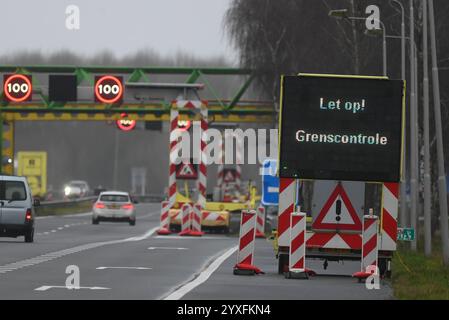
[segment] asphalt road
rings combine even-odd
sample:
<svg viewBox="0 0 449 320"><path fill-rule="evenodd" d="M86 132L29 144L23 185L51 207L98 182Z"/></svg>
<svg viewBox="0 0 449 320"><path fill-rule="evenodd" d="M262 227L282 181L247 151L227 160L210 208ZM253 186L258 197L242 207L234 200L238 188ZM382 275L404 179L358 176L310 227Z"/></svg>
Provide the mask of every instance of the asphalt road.
<svg viewBox="0 0 449 320"><path fill-rule="evenodd" d="M137 224L133 227L126 223L102 223L92 226L90 215L56 216L37 219L35 241L31 244L23 243L23 237L15 239L0 238L0 299L200 299L387 299L391 298L391 288L383 282L380 290L367 290L364 285L347 276L358 269L358 263L348 263L341 265L330 263L326 276L318 276L308 280L288 280L276 274L276 265L271 244L265 240L258 240L256 244L256 265L264 270L267 274L256 276L236 276L232 274L232 267L235 262L237 238L220 234L208 235L201 238L188 238L175 236L158 236L154 233L159 224L160 204L138 204L137 209ZM80 289L69 289L65 287L67 277L66 270L67 266L76 266L80 273ZM321 262L310 261L310 266L322 275Z"/></svg>

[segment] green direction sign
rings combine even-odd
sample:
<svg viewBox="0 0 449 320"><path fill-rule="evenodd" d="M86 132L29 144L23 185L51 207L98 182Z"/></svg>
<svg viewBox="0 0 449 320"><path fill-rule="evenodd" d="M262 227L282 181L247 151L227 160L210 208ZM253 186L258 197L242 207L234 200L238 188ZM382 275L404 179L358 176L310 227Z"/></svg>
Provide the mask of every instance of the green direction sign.
<svg viewBox="0 0 449 320"><path fill-rule="evenodd" d="M415 239L415 230L412 228L398 228L397 239L399 241L414 241Z"/></svg>

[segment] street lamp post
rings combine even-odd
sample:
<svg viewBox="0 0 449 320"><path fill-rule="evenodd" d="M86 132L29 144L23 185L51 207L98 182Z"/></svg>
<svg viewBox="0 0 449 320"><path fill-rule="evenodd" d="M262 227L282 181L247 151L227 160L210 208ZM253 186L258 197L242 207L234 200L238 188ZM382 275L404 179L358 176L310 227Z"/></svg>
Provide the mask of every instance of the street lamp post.
<svg viewBox="0 0 449 320"><path fill-rule="evenodd" d="M423 88L424 102L423 106L424 150L424 175L423 179L424 185L424 251L426 256L430 256L432 251L431 234L431 186L430 163L430 150L429 141L430 137L429 130L429 81L428 58L428 21L427 0L423 0Z"/></svg>
<svg viewBox="0 0 449 320"><path fill-rule="evenodd" d="M410 178L411 206L410 219L411 225L416 231L417 223L417 207L418 185L418 144L417 121L417 111L416 86L415 82L417 71L415 68L415 51L413 47L415 41L414 32L415 34L414 17L414 7L413 0L410 0L410 65L411 74L410 95L410 103L411 107L410 112L410 158ZM417 243L416 238L411 243L412 250L417 251Z"/></svg>
<svg viewBox="0 0 449 320"><path fill-rule="evenodd" d="M400 217L399 222L403 227L407 226L407 202L406 198L407 176L407 156L406 158L407 150L406 143L404 143L403 153L402 170L401 184L400 193L400 200L401 204L400 209ZM396 0L390 0L390 4L392 7L394 3L399 6L401 10L401 76L404 81L406 78L406 46L405 23L405 9L403 5L400 1ZM405 142L407 138L406 127L404 130L404 136L403 138Z"/></svg>
<svg viewBox="0 0 449 320"><path fill-rule="evenodd" d="M383 46L382 50L383 54L383 76L387 77L387 56L386 29L384 23L380 20L376 19L374 20L378 22L382 25ZM346 9L341 9L339 10L332 10L329 12L329 16L336 18L345 18L349 20L361 20L365 21L368 19L364 17L358 17L348 16L348 10ZM380 31L378 30L371 30L374 31Z"/></svg>
<svg viewBox="0 0 449 320"><path fill-rule="evenodd" d="M438 64L436 46L436 38L434 6L433 0L428 0L428 6L430 31L432 66L432 80L434 99L435 127L437 142L438 172L439 206L440 204L440 231L442 240L443 252L443 261L445 266L449 265L449 243L448 210L447 197L446 178L444 162L444 156L443 133L441 118L441 103L439 81Z"/></svg>

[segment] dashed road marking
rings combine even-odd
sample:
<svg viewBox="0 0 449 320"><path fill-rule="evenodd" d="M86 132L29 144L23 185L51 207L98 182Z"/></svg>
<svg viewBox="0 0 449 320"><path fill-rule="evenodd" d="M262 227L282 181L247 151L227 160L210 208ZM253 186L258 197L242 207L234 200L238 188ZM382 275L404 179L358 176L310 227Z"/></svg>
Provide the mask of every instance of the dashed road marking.
<svg viewBox="0 0 449 320"><path fill-rule="evenodd" d="M152 270L152 268L146 267L107 267L101 266L103 267L97 267L96 270L100 270L113 269L125 269L142 270Z"/></svg>
<svg viewBox="0 0 449 320"><path fill-rule="evenodd" d="M110 288L102 287L75 287L71 288L66 286L50 286L44 285L33 290L38 291L46 291L50 289L58 289L77 290L82 289L95 290L110 290Z"/></svg>
<svg viewBox="0 0 449 320"><path fill-rule="evenodd" d="M187 250L190 248L178 247L149 247L148 250L159 250L157 249L162 250Z"/></svg>
<svg viewBox="0 0 449 320"><path fill-rule="evenodd" d="M122 243L138 241L144 240L148 238L160 228L156 227L150 230L144 234L136 237L133 237L117 240L90 243L54 252L52 252L35 257L16 262L11 263L1 266L0 267L0 274L21 269L39 264L53 260L72 254L108 245L118 244Z"/></svg>

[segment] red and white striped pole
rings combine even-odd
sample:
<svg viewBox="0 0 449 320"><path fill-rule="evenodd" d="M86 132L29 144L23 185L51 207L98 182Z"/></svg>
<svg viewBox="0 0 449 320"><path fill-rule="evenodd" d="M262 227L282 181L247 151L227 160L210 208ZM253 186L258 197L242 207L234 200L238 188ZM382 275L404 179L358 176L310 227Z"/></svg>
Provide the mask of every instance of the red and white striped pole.
<svg viewBox="0 0 449 320"><path fill-rule="evenodd" d="M200 108L201 120L201 142L200 151L201 153L199 166L198 185L199 194L198 197L198 204L203 208L207 207L206 206L207 182L207 165L206 165L208 161L207 156L206 149L208 137L207 138L208 122L208 112L207 105L203 101Z"/></svg>
<svg viewBox="0 0 449 320"><path fill-rule="evenodd" d="M177 109L172 107L170 114L170 127L169 160L169 179L167 192L168 194L168 201L163 201L161 204L161 224L157 234L161 235L167 235L171 233L169 229L170 219L169 214L169 210L175 205L176 199L177 188L176 179L176 162L178 158L179 151L180 145L179 139L180 135L180 131L178 129L178 123L179 113Z"/></svg>
<svg viewBox="0 0 449 320"><path fill-rule="evenodd" d="M191 219L190 221L192 208L190 204L186 203L182 206L181 211L181 232L178 234L181 236L186 236L190 235L191 231L190 227L191 225Z"/></svg>
<svg viewBox="0 0 449 320"><path fill-rule="evenodd" d="M219 188L220 192L220 198L224 197L223 196L223 183L224 165L225 161L224 156L224 147L225 145L223 140L226 140L226 131L224 131L224 137L222 134L222 137L219 142L218 153L219 153L217 159L218 157L217 177L217 187Z"/></svg>
<svg viewBox="0 0 449 320"><path fill-rule="evenodd" d="M170 224L169 209L170 209L169 205L169 201L162 201L161 206L160 228L157 232L160 235L166 235L171 234L170 228Z"/></svg>
<svg viewBox="0 0 449 320"><path fill-rule="evenodd" d="M280 178L279 196L278 215L278 248L279 246L278 265L279 263L278 269L280 274L288 272L288 253L289 241L290 215L295 211L296 191L296 180L289 178Z"/></svg>
<svg viewBox="0 0 449 320"><path fill-rule="evenodd" d="M289 271L285 275L286 278L298 278L307 279L309 275L313 275L316 273L310 270L305 267L306 255L306 214L301 212L293 212L290 216L290 225L291 225L289 233L290 238L289 255Z"/></svg>
<svg viewBox="0 0 449 320"><path fill-rule="evenodd" d="M253 265L254 261L255 236L256 224L256 214L255 210L243 210L241 214L241 218L239 238L239 245L237 259L237 263L234 267L234 275L252 275L262 273L262 271L258 268Z"/></svg>
<svg viewBox="0 0 449 320"><path fill-rule="evenodd" d="M265 207L261 205L257 209L257 222L256 227L257 225L256 232L256 238L265 238Z"/></svg>
<svg viewBox="0 0 449 320"><path fill-rule="evenodd" d="M244 162L244 149L243 138L239 134L236 138L236 168L235 187L239 192L241 188L241 175L242 171L241 166Z"/></svg>
<svg viewBox="0 0 449 320"><path fill-rule="evenodd" d="M193 205L193 210L191 210L191 230L190 235L193 236L201 236L205 233L201 231L202 213L202 209L201 205L197 204Z"/></svg>
<svg viewBox="0 0 449 320"><path fill-rule="evenodd" d="M176 201L177 186L176 181L176 161L178 161L180 144L179 139L180 135L180 131L178 128L179 111L172 107L170 114L170 138L169 169L169 176L168 195L168 199L169 203L168 208L169 209L173 207Z"/></svg>
<svg viewBox="0 0 449 320"><path fill-rule="evenodd" d="M378 274L377 270L378 264L378 217L374 215L365 215L363 221L362 243L361 262L361 272L357 272L352 276L360 279L364 279L368 277L373 274Z"/></svg>

